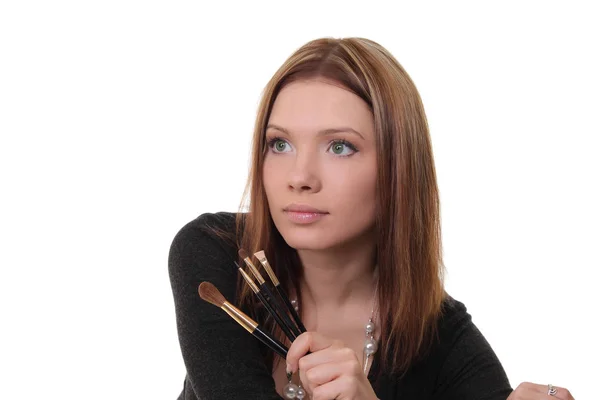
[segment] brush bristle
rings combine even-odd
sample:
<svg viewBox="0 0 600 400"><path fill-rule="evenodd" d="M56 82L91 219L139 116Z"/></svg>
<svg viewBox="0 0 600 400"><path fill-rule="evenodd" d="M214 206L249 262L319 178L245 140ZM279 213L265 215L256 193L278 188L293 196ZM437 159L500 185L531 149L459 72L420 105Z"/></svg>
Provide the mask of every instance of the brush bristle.
<svg viewBox="0 0 600 400"><path fill-rule="evenodd" d="M271 281L275 286L279 286L279 281L276 276L274 272L270 266L268 261L263 250L262 250L255 253L254 254L254 255L260 262L264 269L270 277Z"/></svg>
<svg viewBox="0 0 600 400"><path fill-rule="evenodd" d="M223 306L226 301L225 297L221 294L219 290L211 283L205 281L200 284L198 290L200 297L204 300L220 308Z"/></svg>
<svg viewBox="0 0 600 400"><path fill-rule="evenodd" d="M238 253L241 258L244 259L248 258L248 253L243 249L239 249Z"/></svg>

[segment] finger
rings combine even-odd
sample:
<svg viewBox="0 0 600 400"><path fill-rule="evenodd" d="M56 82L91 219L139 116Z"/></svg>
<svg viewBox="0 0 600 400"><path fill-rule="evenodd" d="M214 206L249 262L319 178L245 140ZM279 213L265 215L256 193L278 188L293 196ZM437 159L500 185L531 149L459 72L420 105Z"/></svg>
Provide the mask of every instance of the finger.
<svg viewBox="0 0 600 400"><path fill-rule="evenodd" d="M513 391L507 400L524 400L522 399L532 400L545 399L545 395L542 395L538 386L541 386L528 382L523 382Z"/></svg>
<svg viewBox="0 0 600 400"><path fill-rule="evenodd" d="M556 389L556 394L552 397L554 397L561 400L574 400L574 399L569 390L565 388L554 386L554 389ZM548 394L548 387L546 384L545 389L545 393Z"/></svg>
<svg viewBox="0 0 600 400"><path fill-rule="evenodd" d="M328 400L340 398L355 398L353 397L357 392L357 380L346 375L339 377L339 378L317 387L312 392L312 400Z"/></svg>
<svg viewBox="0 0 600 400"><path fill-rule="evenodd" d="M548 395L549 389L548 385L537 384L529 382L522 382L515 390L515 396L518 394L517 398L538 398L549 399L553 397L560 400L574 400L570 393L567 389L561 387L553 386L556 390L556 394L553 396Z"/></svg>
<svg viewBox="0 0 600 400"><path fill-rule="evenodd" d="M306 355L300 358L298 362L299 371L306 371L321 364L336 362L354 361L358 362L358 357L354 350L347 347L337 347L333 345L329 347Z"/></svg>
<svg viewBox="0 0 600 400"><path fill-rule="evenodd" d="M357 360L348 360L341 362L334 362L318 365L305 371L304 373L305 381L303 381L303 385L310 388L311 391L318 386L325 384L345 375L352 376L359 376L362 372L360 365Z"/></svg>
<svg viewBox="0 0 600 400"><path fill-rule="evenodd" d="M551 398L553 397L560 400L572 400L572 397L570 397L570 393L564 388L559 387L555 386L551 386L557 391L554 395L550 395L549 392L549 385L533 384L532 384L538 391L546 396L546 397L543 398Z"/></svg>
<svg viewBox="0 0 600 400"><path fill-rule="evenodd" d="M289 348L286 359L288 371L293 372L298 371L298 363L301 358L309 352L314 352L325 349L332 346L340 347L340 341L335 341L315 332L305 332L296 338Z"/></svg>
<svg viewBox="0 0 600 400"><path fill-rule="evenodd" d="M338 375L338 370L337 365L347 363L351 363L348 365L355 365L360 372L360 366L356 354L352 349L345 347L340 348L333 345L329 347L310 354L299 359L298 366L299 376L303 385L309 394L312 394L312 389L318 385L333 379ZM333 369L329 378L323 377L321 381L317 384L311 381L306 374L310 370L323 365L325 370ZM348 372L353 371L349 367Z"/></svg>

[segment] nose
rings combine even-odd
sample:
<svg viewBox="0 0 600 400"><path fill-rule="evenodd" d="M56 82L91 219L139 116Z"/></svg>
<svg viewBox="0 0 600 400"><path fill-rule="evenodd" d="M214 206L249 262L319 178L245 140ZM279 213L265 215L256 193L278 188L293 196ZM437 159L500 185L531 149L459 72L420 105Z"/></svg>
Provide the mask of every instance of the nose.
<svg viewBox="0 0 600 400"><path fill-rule="evenodd" d="M299 155L296 156L288 174L288 187L291 191L300 192L317 192L321 190L321 182L318 171L319 168L318 161L314 159L313 160L309 154Z"/></svg>

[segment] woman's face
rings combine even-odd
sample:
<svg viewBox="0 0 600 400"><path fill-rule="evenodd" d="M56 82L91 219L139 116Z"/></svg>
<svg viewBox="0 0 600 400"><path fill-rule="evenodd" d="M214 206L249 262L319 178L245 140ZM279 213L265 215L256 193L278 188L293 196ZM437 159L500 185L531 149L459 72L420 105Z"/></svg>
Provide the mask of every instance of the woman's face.
<svg viewBox="0 0 600 400"><path fill-rule="evenodd" d="M264 162L263 179L271 215L278 230L289 245L298 250L322 250L351 245L361 240L373 240L376 200L376 158L373 116L367 104L359 97L347 90L321 80L294 81L285 86L276 98L266 131L267 151Z"/></svg>

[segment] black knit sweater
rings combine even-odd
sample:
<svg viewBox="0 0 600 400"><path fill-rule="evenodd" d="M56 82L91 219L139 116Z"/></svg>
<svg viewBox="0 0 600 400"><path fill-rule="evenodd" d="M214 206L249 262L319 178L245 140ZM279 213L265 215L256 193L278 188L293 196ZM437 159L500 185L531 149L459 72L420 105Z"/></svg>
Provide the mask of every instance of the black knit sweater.
<svg viewBox="0 0 600 400"><path fill-rule="evenodd" d="M205 227L215 227L232 232L235 226L235 214L223 213L204 214L184 226L176 235L171 245L168 262L171 286L173 292L179 341L187 373L179 399L188 400L282 399L276 392L271 373L263 361L264 345L238 325L223 311L201 299L198 294L198 286L203 280L213 283L228 300L235 299L237 274L231 263L237 257L237 249L207 231ZM379 366L376 356L368 377L378 397L382 400L402 399L486 400L506 400L512 390L504 370L489 344L473 323L463 304L448 296L444 304L444 311L439 323L438 340L425 359L412 366L402 378L383 372L375 382Z"/></svg>

